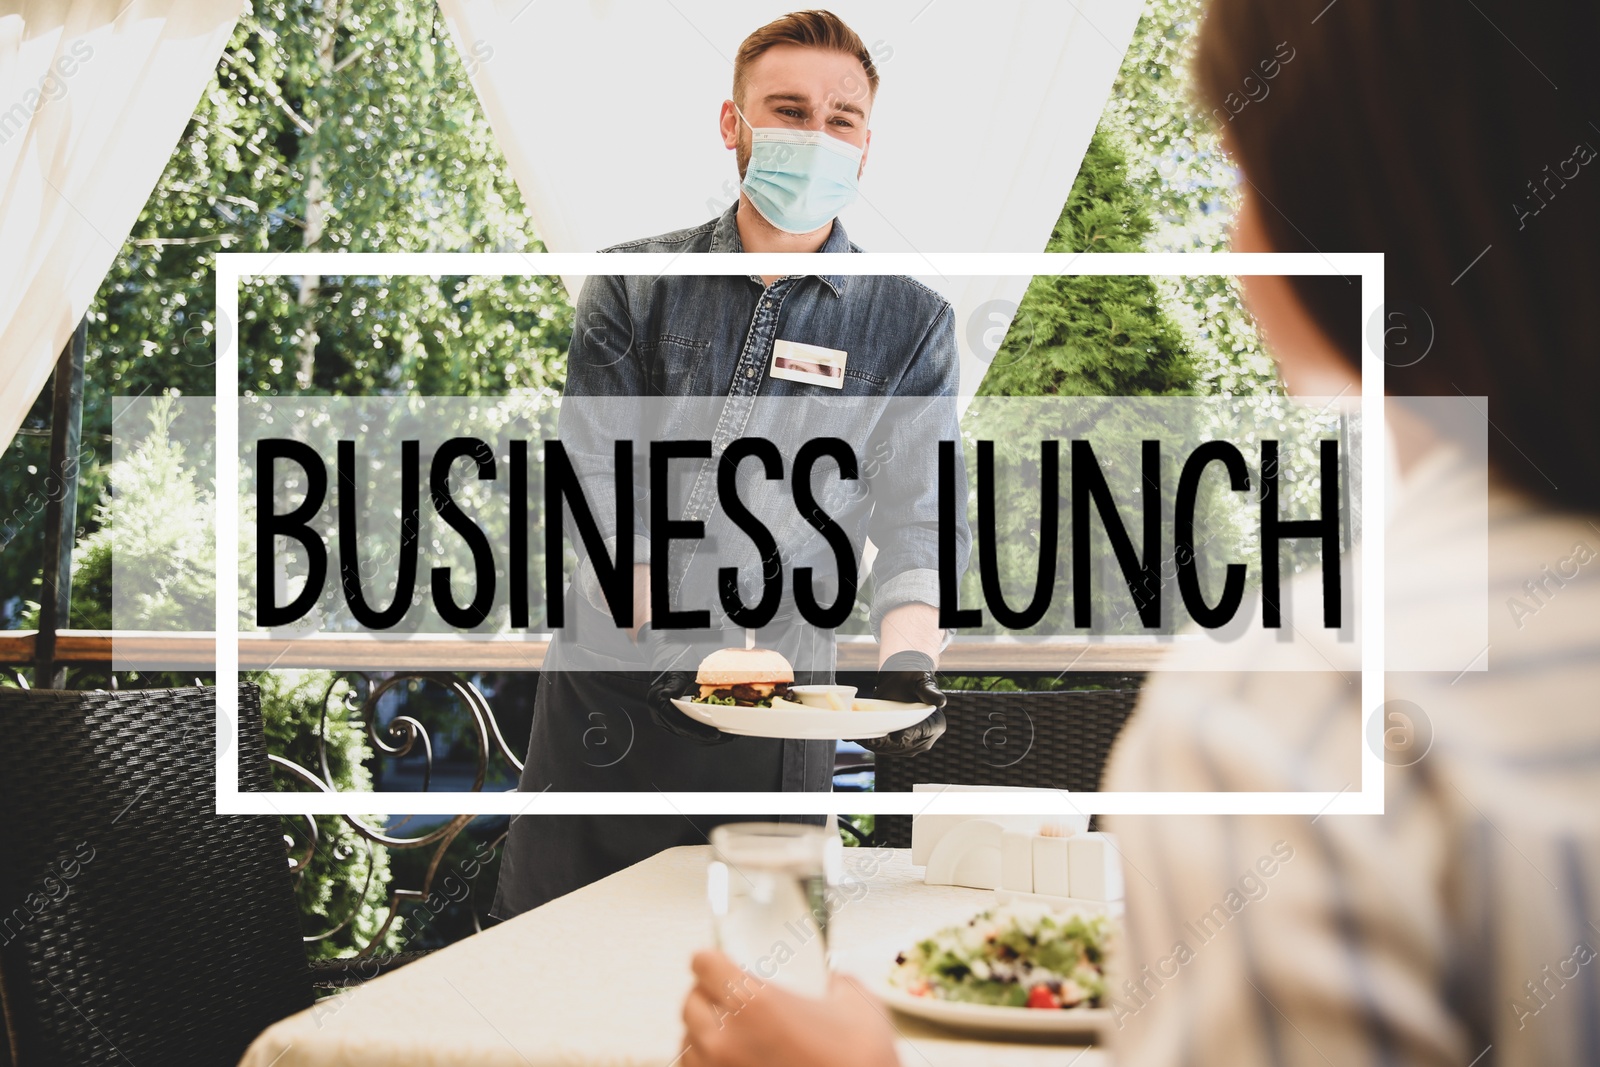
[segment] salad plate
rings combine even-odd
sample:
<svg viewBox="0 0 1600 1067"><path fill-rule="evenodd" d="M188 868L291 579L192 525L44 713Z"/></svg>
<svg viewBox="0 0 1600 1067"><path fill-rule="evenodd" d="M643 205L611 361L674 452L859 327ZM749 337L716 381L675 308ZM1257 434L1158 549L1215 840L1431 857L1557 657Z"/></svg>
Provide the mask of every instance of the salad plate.
<svg viewBox="0 0 1600 1067"><path fill-rule="evenodd" d="M1095 1038L1114 1027L1112 1010L1105 1008L1080 1008L1044 1010L943 1000L925 996L915 996L885 982L876 991L888 1005L905 1014L953 1029L994 1036L1025 1035L1087 1036Z"/></svg>
<svg viewBox="0 0 1600 1067"><path fill-rule="evenodd" d="M932 705L856 698L850 710L835 710L774 698L770 707L698 702L675 697L672 702L682 713L727 733L744 736L814 740L856 740L880 737L920 722L935 711Z"/></svg>
<svg viewBox="0 0 1600 1067"><path fill-rule="evenodd" d="M995 904L966 922L941 929L901 952L879 986L880 996L897 1011L948 1027L992 1035L1099 1035L1115 1024L1104 966L1118 927L1108 916L1088 910L1059 908L1040 900L1011 900Z"/></svg>

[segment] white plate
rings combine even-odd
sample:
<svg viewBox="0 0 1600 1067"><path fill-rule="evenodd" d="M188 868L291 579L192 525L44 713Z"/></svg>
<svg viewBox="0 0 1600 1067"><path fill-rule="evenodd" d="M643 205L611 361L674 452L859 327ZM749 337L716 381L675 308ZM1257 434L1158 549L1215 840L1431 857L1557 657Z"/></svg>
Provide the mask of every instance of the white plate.
<svg viewBox="0 0 1600 1067"><path fill-rule="evenodd" d="M955 1029L998 1036L1013 1035L1089 1035L1096 1038L1109 1031L1113 1024L1113 1011L1107 1008L1037 1009L966 1003L912 995L882 980L876 992L892 1007L906 1014Z"/></svg>
<svg viewBox="0 0 1600 1067"><path fill-rule="evenodd" d="M696 720L713 726L726 733L747 736L816 740L854 740L880 737L915 724L928 717L935 709L929 704L911 704L878 700L857 700L856 705L864 710L835 711L796 704L767 708L700 703L675 697L672 702L678 709Z"/></svg>

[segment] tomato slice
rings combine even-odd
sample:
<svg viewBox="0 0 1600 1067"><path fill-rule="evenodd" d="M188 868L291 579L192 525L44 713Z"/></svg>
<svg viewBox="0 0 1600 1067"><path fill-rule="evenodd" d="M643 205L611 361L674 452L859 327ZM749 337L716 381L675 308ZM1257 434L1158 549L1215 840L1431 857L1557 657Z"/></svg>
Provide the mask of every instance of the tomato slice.
<svg viewBox="0 0 1600 1067"><path fill-rule="evenodd" d="M1041 984L1034 987L1030 990L1025 1007L1039 1009L1059 1009L1061 1005L1061 999L1046 986Z"/></svg>

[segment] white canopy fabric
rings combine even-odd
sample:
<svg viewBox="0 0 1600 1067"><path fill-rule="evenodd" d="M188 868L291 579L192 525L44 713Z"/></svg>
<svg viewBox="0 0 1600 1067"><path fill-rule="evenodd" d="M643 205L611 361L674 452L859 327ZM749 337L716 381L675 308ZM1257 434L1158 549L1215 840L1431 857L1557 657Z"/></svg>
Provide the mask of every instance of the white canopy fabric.
<svg viewBox="0 0 1600 1067"><path fill-rule="evenodd" d="M0 4L0 448L10 441L51 371L56 358L87 309L155 185L216 66L242 8L240 0L7 0Z"/></svg>
<svg viewBox="0 0 1600 1067"><path fill-rule="evenodd" d="M732 57L749 31L799 6L791 0L672 0L438 0L543 241L551 251L585 251L704 222L737 198L737 172L718 132L719 104L731 94ZM882 80L871 118L873 138L859 202L841 216L852 239L870 251L1042 251L1070 189L1142 10L1142 0L899 0L832 0L826 5L859 32L874 56ZM924 279L954 303L963 355L963 393L973 391L1029 279Z"/></svg>

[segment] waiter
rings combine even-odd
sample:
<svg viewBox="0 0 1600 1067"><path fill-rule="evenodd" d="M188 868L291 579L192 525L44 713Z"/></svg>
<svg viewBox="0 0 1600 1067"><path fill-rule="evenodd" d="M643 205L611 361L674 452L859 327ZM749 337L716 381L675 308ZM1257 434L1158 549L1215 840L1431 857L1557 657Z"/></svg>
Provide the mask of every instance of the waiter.
<svg viewBox="0 0 1600 1067"><path fill-rule="evenodd" d="M871 624L880 649L875 696L944 706L933 672L946 636L938 624L938 527L935 440L955 438L958 361L952 308L941 296L907 278L809 274L759 277L591 277L580 293L559 431L583 481L604 536L617 528L608 508L613 438L711 439L718 452L740 437L842 438L862 461L858 480L823 462L815 470L820 506L851 535L851 546L873 542ZM718 609L718 570L734 565L743 604L759 601L766 560L719 504L715 466L679 463L673 519L704 522L704 539L675 545L671 560L651 560L648 530L634 521L633 627L616 625L590 558L574 576L540 681L521 790L825 791L831 788L835 742L729 736L683 715L669 701L691 689L699 657L713 648L742 644L745 632ZM736 56L732 99L722 104L721 130L742 177L739 200L702 226L609 248L624 252L859 252L835 216L854 199L870 141L868 121L879 75L861 39L831 12L807 11L786 16L751 33ZM733 817L526 815L512 818L493 914L506 919L677 844L703 844L711 827ZM794 662L797 682L833 680L834 640L795 608L791 580L796 567L811 567L815 598L825 605L855 595L850 577L812 523L779 521L785 588L779 608L755 636ZM651 626L651 567L668 569L673 609L709 608L713 624L688 631ZM914 756L934 744L945 728L942 710L915 726L862 744L882 757ZM743 464L740 495L755 510L789 488L790 470L770 480L754 460ZM964 523L956 535L956 556L964 568L969 540Z"/></svg>

